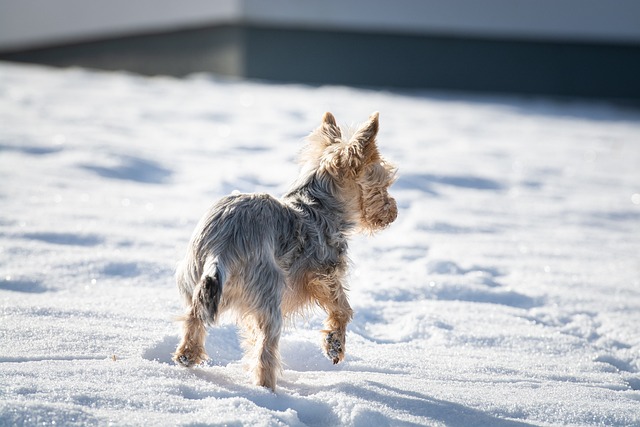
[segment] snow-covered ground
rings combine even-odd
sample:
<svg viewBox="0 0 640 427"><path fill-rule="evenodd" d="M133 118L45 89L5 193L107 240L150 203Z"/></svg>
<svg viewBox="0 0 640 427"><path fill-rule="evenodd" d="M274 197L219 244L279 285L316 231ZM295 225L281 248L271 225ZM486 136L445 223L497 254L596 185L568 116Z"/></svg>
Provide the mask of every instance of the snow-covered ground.
<svg viewBox="0 0 640 427"><path fill-rule="evenodd" d="M350 425L354 426L415 425L640 425L640 112L604 104L430 93L401 93L343 88L232 82L200 74L183 80L81 70L64 70L0 63L0 425ZM381 112L380 148L399 168L399 179L392 189L400 208L397 222L375 237L356 237L351 244L352 271L350 299L356 313L348 333L347 361L336 366L322 356L319 345L322 312L298 320L280 341L286 368L275 394L251 384L243 369L235 327L227 322L209 332L207 347L212 360L205 366L187 371L169 360L179 338L175 318L182 310L172 274L199 217L213 200L234 190L282 193L297 174L295 159L304 139L328 109L344 124L362 121L375 109Z"/></svg>

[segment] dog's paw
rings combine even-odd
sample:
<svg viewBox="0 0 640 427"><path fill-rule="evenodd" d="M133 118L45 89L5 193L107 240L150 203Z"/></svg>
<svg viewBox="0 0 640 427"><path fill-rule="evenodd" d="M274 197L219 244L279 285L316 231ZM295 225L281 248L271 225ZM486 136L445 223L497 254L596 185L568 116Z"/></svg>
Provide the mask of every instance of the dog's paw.
<svg viewBox="0 0 640 427"><path fill-rule="evenodd" d="M202 351L177 351L173 357L174 362L181 366L189 368L202 364L207 358L206 354Z"/></svg>
<svg viewBox="0 0 640 427"><path fill-rule="evenodd" d="M325 354L335 365L344 359L344 334L337 331L325 331L326 334L323 345L325 352Z"/></svg>
<svg viewBox="0 0 640 427"><path fill-rule="evenodd" d="M189 360L185 355L176 356L178 355L176 355L173 359L176 363L185 367L189 367L192 365Z"/></svg>

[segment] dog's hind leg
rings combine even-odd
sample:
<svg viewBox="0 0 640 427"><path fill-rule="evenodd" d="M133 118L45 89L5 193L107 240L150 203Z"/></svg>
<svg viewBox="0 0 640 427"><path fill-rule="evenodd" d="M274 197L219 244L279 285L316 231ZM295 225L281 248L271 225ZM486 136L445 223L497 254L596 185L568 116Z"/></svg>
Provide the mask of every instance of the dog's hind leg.
<svg viewBox="0 0 640 427"><path fill-rule="evenodd" d="M244 324L245 334L245 348L254 378L255 384L275 390L277 379L281 369L279 343L283 322L281 307L282 294L284 285L284 274L274 262L269 262L255 267L252 276L245 279L245 295L250 303L249 312L245 317Z"/></svg>
<svg viewBox="0 0 640 427"><path fill-rule="evenodd" d="M194 307L191 307L190 311L182 318L183 326L183 336L180 343L173 356L173 360L182 366L189 367L202 363L207 357L204 345L206 334L206 330L204 322L199 318L195 312Z"/></svg>
<svg viewBox="0 0 640 427"><path fill-rule="evenodd" d="M254 373L256 382L259 385L275 390L278 375L281 369L279 349L279 342L281 333L282 323L281 313L278 309L276 313L272 313L265 316L259 316L258 324L260 328L262 341L259 345L259 349L257 353L257 365Z"/></svg>
<svg viewBox="0 0 640 427"><path fill-rule="evenodd" d="M216 319L222 291L221 277L214 263L212 268L205 269L205 273L193 292L192 299L188 312L182 319L183 325L183 337L174 355L173 360L178 363L186 367L197 365L207 359L207 355L204 346L206 335L206 326L214 323Z"/></svg>

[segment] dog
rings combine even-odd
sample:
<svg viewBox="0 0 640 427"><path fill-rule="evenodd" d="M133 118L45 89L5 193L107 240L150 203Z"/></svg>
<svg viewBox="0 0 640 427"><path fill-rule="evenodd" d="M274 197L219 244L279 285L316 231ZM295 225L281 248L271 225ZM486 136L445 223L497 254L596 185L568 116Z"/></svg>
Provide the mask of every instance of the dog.
<svg viewBox="0 0 640 427"><path fill-rule="evenodd" d="M286 194L279 199L267 194L239 194L226 196L213 205L196 226L185 257L176 270L177 286L188 310L182 319L183 336L172 359L178 364L187 367L198 365L208 358L205 349L206 327L214 325L222 312L229 310L236 313L242 332L245 355L256 384L275 391L277 377L281 370L279 341L285 320L316 304L328 314L322 332L324 353L335 365L344 359L346 327L354 315L347 298L346 278L349 261L347 255L348 237L355 232L371 234L390 225L397 218L397 204L387 191L396 178L396 167L382 157L376 143L379 126L379 113L373 113L366 122L353 131L342 131L332 114L328 112L323 115L321 125L307 137L308 143L301 156L302 164L300 175Z"/></svg>

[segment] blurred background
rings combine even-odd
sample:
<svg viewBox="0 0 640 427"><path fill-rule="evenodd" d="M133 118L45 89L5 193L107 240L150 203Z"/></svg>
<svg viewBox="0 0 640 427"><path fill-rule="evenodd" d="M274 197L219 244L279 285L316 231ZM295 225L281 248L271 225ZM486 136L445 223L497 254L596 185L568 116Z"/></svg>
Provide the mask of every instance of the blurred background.
<svg viewBox="0 0 640 427"><path fill-rule="evenodd" d="M107 2L80 0L0 0L0 60L130 71L150 75L160 74L181 76L202 71L245 78L308 83L552 95L640 101L640 2L636 0L336 0L311 1L305 0L111 0Z"/></svg>

